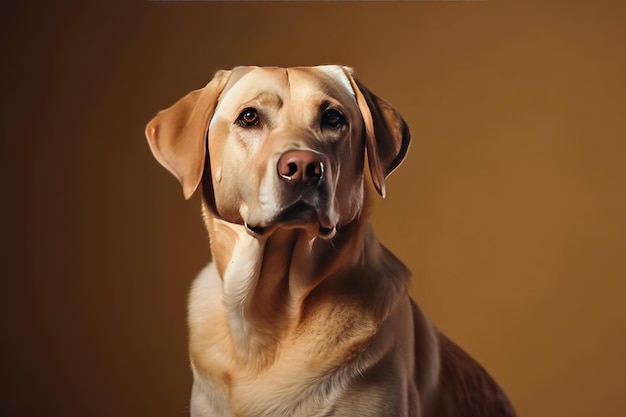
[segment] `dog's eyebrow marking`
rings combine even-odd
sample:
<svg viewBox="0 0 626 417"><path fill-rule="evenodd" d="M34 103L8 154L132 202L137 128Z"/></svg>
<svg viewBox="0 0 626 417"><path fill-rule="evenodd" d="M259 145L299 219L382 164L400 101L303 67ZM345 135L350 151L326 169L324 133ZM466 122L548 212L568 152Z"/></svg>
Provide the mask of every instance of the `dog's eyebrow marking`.
<svg viewBox="0 0 626 417"><path fill-rule="evenodd" d="M266 91L262 91L250 100L249 99L248 103L255 102L262 106L274 107L278 109L282 107L284 103L282 98L278 94L271 92Z"/></svg>
<svg viewBox="0 0 626 417"><path fill-rule="evenodd" d="M346 111L342 104L337 100L333 99L325 99L320 102L320 103L318 107L320 113L326 111L324 110L333 109L339 110L342 113L346 114Z"/></svg>

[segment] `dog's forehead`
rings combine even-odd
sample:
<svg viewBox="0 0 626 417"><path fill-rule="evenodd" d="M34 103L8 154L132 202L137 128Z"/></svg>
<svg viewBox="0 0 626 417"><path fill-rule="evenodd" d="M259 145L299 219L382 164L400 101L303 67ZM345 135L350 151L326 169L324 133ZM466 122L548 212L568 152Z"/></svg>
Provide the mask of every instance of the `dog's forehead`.
<svg viewBox="0 0 626 417"><path fill-rule="evenodd" d="M318 71L325 73L330 77L329 79L337 83L356 100L355 93L346 72L351 70L345 67L341 67L336 65L321 65L313 68Z"/></svg>
<svg viewBox="0 0 626 417"><path fill-rule="evenodd" d="M306 67L296 67L288 69L291 91L292 95L296 95L302 97L305 101L309 95L321 94L325 94L345 103L356 103L355 93L345 72L341 67L332 65L324 65L326 66Z"/></svg>
<svg viewBox="0 0 626 417"><path fill-rule="evenodd" d="M233 74L220 99L221 103L227 101L234 105L256 99L261 96L268 97L274 96L278 101L311 101L308 99L325 95L336 99L346 104L356 104L355 93L343 68L335 65L323 65L325 66L280 68L276 67L239 67L233 70Z"/></svg>

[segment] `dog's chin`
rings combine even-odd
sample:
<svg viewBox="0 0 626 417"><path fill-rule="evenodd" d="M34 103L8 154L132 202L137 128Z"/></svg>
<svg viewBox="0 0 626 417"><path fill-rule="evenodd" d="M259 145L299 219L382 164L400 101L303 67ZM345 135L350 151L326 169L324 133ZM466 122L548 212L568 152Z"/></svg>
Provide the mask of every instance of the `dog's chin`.
<svg viewBox="0 0 626 417"><path fill-rule="evenodd" d="M332 239L336 233L336 226L329 218L329 216L321 214L320 211L303 202L298 202L282 210L272 219L268 221L255 223L245 221L246 230L253 235L260 238L268 236L280 229L305 229L314 237L325 239Z"/></svg>

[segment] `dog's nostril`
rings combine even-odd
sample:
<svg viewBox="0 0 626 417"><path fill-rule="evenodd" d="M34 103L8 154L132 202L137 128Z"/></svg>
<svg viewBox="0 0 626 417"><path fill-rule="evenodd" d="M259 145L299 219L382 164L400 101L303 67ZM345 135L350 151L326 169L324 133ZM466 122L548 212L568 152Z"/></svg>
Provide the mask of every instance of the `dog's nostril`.
<svg viewBox="0 0 626 417"><path fill-rule="evenodd" d="M298 167L296 163L292 162L287 165L287 170L283 175L288 176L286 177L291 177L298 172Z"/></svg>
<svg viewBox="0 0 626 417"><path fill-rule="evenodd" d="M306 167L305 173L306 177L311 178L321 178L323 171L323 167L321 162L312 162L314 163L309 163Z"/></svg>

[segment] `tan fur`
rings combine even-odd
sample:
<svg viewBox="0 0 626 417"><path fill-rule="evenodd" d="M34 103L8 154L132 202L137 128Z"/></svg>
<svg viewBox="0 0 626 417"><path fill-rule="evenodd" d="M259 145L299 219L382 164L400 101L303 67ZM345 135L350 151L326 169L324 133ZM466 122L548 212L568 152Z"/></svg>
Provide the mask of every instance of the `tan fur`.
<svg viewBox="0 0 626 417"><path fill-rule="evenodd" d="M350 68L335 66L280 68L241 67L219 72L205 88L191 93L151 121L145 131L156 158L180 180L187 199L202 182L204 221L209 232L213 261L196 277L189 299L190 352L194 381L191 402L191 416L247 417L314 416L400 416L404 417L515 416L514 411L495 383L478 364L438 332L410 299L406 291L411 272L376 239L368 220L368 189L364 184L366 154L371 177L378 194L385 195L385 179L405 157L410 137L408 127L396 110L353 78ZM284 176L279 169L281 158L297 153L297 165L297 177ZM336 110L344 117L336 124Z"/></svg>

